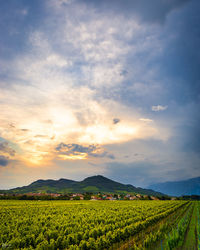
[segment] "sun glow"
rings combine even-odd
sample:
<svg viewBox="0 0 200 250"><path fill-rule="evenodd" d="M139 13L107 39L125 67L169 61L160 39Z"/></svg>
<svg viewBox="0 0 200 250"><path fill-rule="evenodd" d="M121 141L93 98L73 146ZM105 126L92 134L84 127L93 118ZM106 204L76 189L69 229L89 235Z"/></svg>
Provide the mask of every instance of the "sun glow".
<svg viewBox="0 0 200 250"><path fill-rule="evenodd" d="M88 159L88 154L86 153L78 153L80 154L76 154L74 155L72 154L68 155L64 155L60 154L59 157L64 160L81 160Z"/></svg>
<svg viewBox="0 0 200 250"><path fill-rule="evenodd" d="M89 94L88 100L84 97L88 95L86 90L79 89L74 91L73 96L77 95L82 91L81 100L82 106L78 105L72 97L72 102L67 102L63 99L62 95L56 96L56 100L47 103L43 106L32 106L26 109L20 109L15 105L11 106L14 111L3 115L7 118L0 121L0 133L3 138L16 144L18 148L16 151L15 159L23 159L31 164L39 165L57 158L64 160L82 160L89 159L94 156L103 157L101 151L96 152L92 150L92 154L82 151L69 152L64 150L61 154L55 150L58 145L62 143L67 144L76 144L84 147L84 145L99 145L103 148L107 145L127 142L135 139L148 137L157 133L155 123L146 122L148 119L137 119L135 114L131 117L126 115L126 111L120 113L119 116L112 114L109 104L99 103L91 99ZM113 101L111 107L119 109L118 105ZM121 110L126 110L126 107L120 106ZM10 121L8 124L6 119ZM50 92L49 94L54 94Z"/></svg>
<svg viewBox="0 0 200 250"><path fill-rule="evenodd" d="M19 155L16 159L23 155L23 160L32 164L38 165L42 163L47 162L57 157L63 160L83 160L91 158L93 156L88 152L80 151L69 152L69 149L63 148L61 153L55 150L58 145L62 143L72 146L76 144L85 147L84 145L100 145L96 153L94 148L92 150L93 155L102 155L101 149L104 145L127 142L134 139L147 137L157 132L156 129L139 120L129 121L124 120L114 124L108 115L105 115L105 119L102 121L84 125L79 124L72 111L62 112L55 112L55 109L50 111L51 116L47 116L48 119L44 121L43 119L35 121L25 121L24 124L23 129L21 129L22 125L15 124L9 134L7 134L7 138L11 138L15 137L15 141L21 150L18 151ZM49 115L49 110L47 110L47 114Z"/></svg>
<svg viewBox="0 0 200 250"><path fill-rule="evenodd" d="M137 127L134 127L134 125L124 124L115 125L115 127L114 128L107 125L103 125L99 124L99 125L90 126L86 128L85 133L81 136L79 141L82 143L90 142L91 143L103 144L103 145L107 144L118 143L130 140L132 138L137 134Z"/></svg>

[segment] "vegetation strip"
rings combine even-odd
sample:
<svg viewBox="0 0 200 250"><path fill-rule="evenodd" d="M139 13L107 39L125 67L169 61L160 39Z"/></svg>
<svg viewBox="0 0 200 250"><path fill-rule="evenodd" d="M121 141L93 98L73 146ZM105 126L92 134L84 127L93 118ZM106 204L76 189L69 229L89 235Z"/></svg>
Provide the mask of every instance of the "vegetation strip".
<svg viewBox="0 0 200 250"><path fill-rule="evenodd" d="M197 215L197 204L198 203L194 202L194 206L192 214L189 225L186 231L186 233L184 239L183 246L182 244L181 249L185 250L189 249L192 250L196 250L197 248L197 237L196 233Z"/></svg>
<svg viewBox="0 0 200 250"><path fill-rule="evenodd" d="M166 237L167 246L168 248L166 249L174 249L182 246L184 241L186 231L190 222L191 217L193 210L193 206L191 206L188 210L184 217L182 218L181 219L177 225Z"/></svg>
<svg viewBox="0 0 200 250"><path fill-rule="evenodd" d="M200 202L198 202L197 207L197 249L200 250Z"/></svg>
<svg viewBox="0 0 200 250"><path fill-rule="evenodd" d="M1 222L0 227L0 245L4 248L23 249L27 248L32 249L103 249L108 248L114 244L125 240L147 228L158 221L172 213L188 202L182 201L117 201L113 202L107 201L97 201L95 202L89 201L2 201L0 203L0 218Z"/></svg>
<svg viewBox="0 0 200 250"><path fill-rule="evenodd" d="M157 249L156 245L158 245L160 250L160 241L164 236L166 232L170 231L173 224L180 220L180 219L191 204L192 203L187 203L177 209L166 217L162 219L156 223L151 225L147 228L126 242L118 245L117 249L141 249L145 248L146 249ZM111 248L114 249L116 248Z"/></svg>

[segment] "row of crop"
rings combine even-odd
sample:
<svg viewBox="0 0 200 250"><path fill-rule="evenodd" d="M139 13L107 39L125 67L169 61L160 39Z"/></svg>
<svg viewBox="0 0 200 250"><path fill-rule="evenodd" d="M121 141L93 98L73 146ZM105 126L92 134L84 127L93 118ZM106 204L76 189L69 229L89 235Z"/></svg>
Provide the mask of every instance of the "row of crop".
<svg viewBox="0 0 200 250"><path fill-rule="evenodd" d="M84 238L80 233L75 235L71 234L71 235L69 234L67 238L64 239L65 243L64 245L68 245L75 244L79 243L82 238L86 240L87 240L92 237L92 238L96 239L99 236L103 234L103 235L108 231L113 231L113 228L109 228L109 227L105 226L105 230L107 228L107 230L100 231L100 235L99 232L97 230L93 229L90 233L86 231L84 235ZM46 241L44 240L53 237L56 241L57 237L57 236L56 232L50 231L50 236L45 230L44 234L40 233L39 237L36 240L36 245L41 242ZM24 245L26 245L31 243L34 241L34 237L33 236L29 237L31 236L27 237L26 236L26 240L23 240L23 237L19 246L20 247L22 247ZM16 248L19 242L15 237L14 242L12 241L10 243L14 244L15 241L15 245L17 242ZM59 244L54 244L57 245ZM119 236L119 233L118 234Z"/></svg>
<svg viewBox="0 0 200 250"><path fill-rule="evenodd" d="M42 228L42 232L46 232L48 227L55 231L64 233L66 235L72 233L79 232L86 232L92 228L96 227L100 232L102 229L104 235L105 231L113 230L127 226L147 217L151 216L155 213L159 213L169 209L169 207L167 206L163 208L158 206L157 209L151 206L151 210L146 211L146 214L142 214L136 211L135 207L129 207L129 212L125 211L124 207L120 207L115 213L112 213L111 209L105 210L103 206L100 211L96 211L89 208L84 209L79 207L78 209L73 208L71 210L67 208L66 210L56 209L52 210L45 207L45 209L35 210L34 208L28 209L28 208L17 211L15 209L14 212L6 214L6 221L3 220L3 213L1 213L2 217L1 231L8 237L9 231L15 234L15 237L19 236L23 236L23 234L26 234L26 231L30 231L31 226L32 232L37 236L39 235ZM176 204L170 204L173 205L178 205ZM23 214L23 217L20 215Z"/></svg>
<svg viewBox="0 0 200 250"><path fill-rule="evenodd" d="M21 209L9 209L8 217L3 216L5 211L0 210L1 222L2 222L0 226L1 231L0 240L2 247L7 245L12 248L29 248L48 249L57 249L74 248L78 247L82 249L97 249L106 248L117 242L124 240L142 230L151 224L166 216L185 204L180 202L163 202L147 203L143 202L139 203L132 203L127 202L115 203L99 203L95 205L90 202L86 203L82 203L78 206L76 205L68 206L72 203L63 203L63 206L45 206L44 208L41 206L34 208L34 206L24 207ZM138 207L142 208L142 215L139 214ZM111 211L115 212L111 215ZM86 222L86 214L88 219ZM53 204L57 203L49 203Z"/></svg>
<svg viewBox="0 0 200 250"><path fill-rule="evenodd" d="M167 235L166 236L166 242L167 246L170 250L176 248L180 246L182 246L185 236L186 231L190 222L191 217L193 212L194 206L194 202L190 207L185 215L179 222L176 226L176 228L173 228L169 234Z"/></svg>
<svg viewBox="0 0 200 250"><path fill-rule="evenodd" d="M170 213L174 211L175 209L168 211L165 212L160 215L153 216L150 218L144 221L139 222L134 225L128 226L124 228L115 230L114 232L110 231L106 234L101 236L95 240L93 239L95 238L89 238L87 241L82 239L79 245L75 244L74 243L72 235L71 238L71 242L68 243L64 241L60 247L65 247L75 249L78 247L81 249L103 249L108 248L114 244L115 243L128 239L129 237L134 235L140 232L150 225L150 224L154 223L158 220L165 217ZM92 244L90 243L93 242Z"/></svg>
<svg viewBox="0 0 200 250"><path fill-rule="evenodd" d="M111 231L102 238L104 243L102 247L102 245L98 245L96 249L101 249L101 247L106 248L107 248L114 244L115 243L126 240L136 234L144 230L151 225L164 218L175 211L181 207L179 206L180 207L173 208L169 210L151 217L143 221L138 222L133 225L128 226L122 229L118 229L117 232L114 232L114 235Z"/></svg>
<svg viewBox="0 0 200 250"><path fill-rule="evenodd" d="M99 209L94 209L94 207L90 208L91 207L81 208L79 206L77 210L74 206L71 210L67 208L63 210L51 208L52 210L45 208L43 210L39 209L31 208L29 212L27 207L26 209L28 214L32 213L41 215L37 219L37 223L43 226L48 223L50 225L51 222L57 220L63 220L63 215L66 219L70 218L66 226L69 227L74 228L76 223L85 225L95 226L99 224L106 223L113 224L117 223L115 218L117 213L119 227L125 226L132 223L132 216L134 212L134 220L136 221L142 219L140 218L144 219L156 210L156 213L160 213L165 211L172 207L177 205L176 203L172 204L166 203L168 204L162 204L162 206L152 207L154 206L145 206L145 209L140 206L136 207L131 206L117 208L114 212L109 206L108 208L101 207L101 213L99 217ZM20 228L20 223L24 224L24 222L27 224L32 223L32 219L25 216L22 220L17 223ZM13 212L10 218L13 222ZM81 209L81 216L77 216L76 211L79 215ZM18 212L20 213L24 213L24 210ZM123 208L123 212L119 213L119 212ZM8 217L8 213L6 210L6 214ZM16 212L16 216L18 219L18 215ZM17 225L14 223L14 228ZM107 210L111 212L109 214Z"/></svg>
<svg viewBox="0 0 200 250"><path fill-rule="evenodd" d="M197 211L197 246L199 250L200 250L200 202L198 202Z"/></svg>
<svg viewBox="0 0 200 250"><path fill-rule="evenodd" d="M151 232L145 237L143 245L146 247L144 248L148 248L154 244L166 234L172 226L173 225L179 223L179 222L181 219L183 214L188 210L191 205L191 203L188 203L188 204L180 209L169 219L160 225L159 229L157 231ZM161 241L161 248L162 246L162 239Z"/></svg>
<svg viewBox="0 0 200 250"><path fill-rule="evenodd" d="M159 216L157 215L145 221L141 221L141 222L134 225L128 226L122 229L117 229L117 230L113 232L109 231L106 235L103 235L99 237L95 240L96 239L90 237L88 240L81 240L79 244L76 244L76 240L75 239L72 235L68 238L62 238L61 236L59 237L60 241L59 243L51 240L49 245L47 240L41 241L37 247L39 249L45 249L45 247L53 249L59 248L76 249L106 249L110 247L114 244L121 241L125 240L139 232L143 230L152 223L154 223L158 220L168 215L170 211L168 211Z"/></svg>
<svg viewBox="0 0 200 250"><path fill-rule="evenodd" d="M131 249L137 250L145 248L145 249L150 247L152 250L153 245L155 245L155 243L158 243L158 240L161 240L161 247L162 245L162 239L166 232L168 232L170 227L175 223L179 221L182 216L191 204L192 203L188 203L186 204L175 211L171 213L173 214L168 215L161 220L161 222L155 223L155 225L150 226L147 230L143 230L141 234L136 237L137 238L137 242L135 242L135 240L136 239L132 238L127 242L123 244L122 242L122 249L124 245L125 247L127 247Z"/></svg>

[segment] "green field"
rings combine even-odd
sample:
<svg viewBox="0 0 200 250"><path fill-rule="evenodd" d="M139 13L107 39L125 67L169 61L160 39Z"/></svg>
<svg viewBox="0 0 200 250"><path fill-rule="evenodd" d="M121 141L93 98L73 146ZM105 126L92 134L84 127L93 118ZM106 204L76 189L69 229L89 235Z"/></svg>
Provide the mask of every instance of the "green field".
<svg viewBox="0 0 200 250"><path fill-rule="evenodd" d="M198 244L200 244L200 202L176 201L92 201L22 201L0 200L0 248L3 249L198 249Z"/></svg>

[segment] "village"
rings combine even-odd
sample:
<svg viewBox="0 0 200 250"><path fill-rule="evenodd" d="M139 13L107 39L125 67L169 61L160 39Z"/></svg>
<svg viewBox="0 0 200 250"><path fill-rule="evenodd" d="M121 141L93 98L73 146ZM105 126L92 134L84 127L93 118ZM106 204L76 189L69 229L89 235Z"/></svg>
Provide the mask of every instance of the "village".
<svg viewBox="0 0 200 250"><path fill-rule="evenodd" d="M43 192L35 193L29 192L31 193L19 194L0 194L0 199L8 199L31 200L89 200L93 201L106 200L110 201L123 200L156 200L171 199L173 198L151 196L147 195L135 194L104 194L100 193L96 194L90 193L71 193L67 194L53 193L47 193Z"/></svg>

